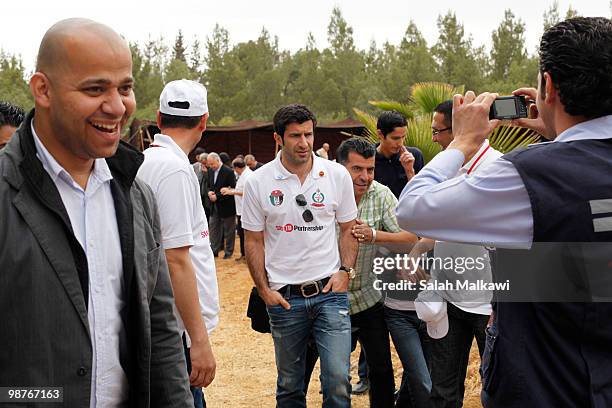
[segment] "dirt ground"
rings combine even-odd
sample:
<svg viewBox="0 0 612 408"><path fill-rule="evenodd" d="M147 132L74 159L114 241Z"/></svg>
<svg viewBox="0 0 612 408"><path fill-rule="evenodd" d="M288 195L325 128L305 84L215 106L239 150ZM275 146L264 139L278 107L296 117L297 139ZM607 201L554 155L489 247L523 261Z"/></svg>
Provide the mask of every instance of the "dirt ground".
<svg viewBox="0 0 612 408"><path fill-rule="evenodd" d="M214 382L205 390L207 405L212 408L223 407L233 408L244 407L275 407L275 399L276 367L275 369L273 343L270 335L257 333L250 328L250 320L246 316L246 309L252 282L245 262L237 262L233 259L225 260L220 256L217 260L217 272L219 283L221 311L220 324L212 334L212 341L217 363L217 373ZM468 369L464 407L469 408L481 407L479 399L480 382L478 372L479 357L474 343ZM307 398L309 407L321 406L318 364L312 378ZM353 396L352 406L358 408L369 406L368 395ZM396 386L399 386L401 375L401 365L393 349L393 358ZM356 371L358 352L352 354L352 379L358 378Z"/></svg>

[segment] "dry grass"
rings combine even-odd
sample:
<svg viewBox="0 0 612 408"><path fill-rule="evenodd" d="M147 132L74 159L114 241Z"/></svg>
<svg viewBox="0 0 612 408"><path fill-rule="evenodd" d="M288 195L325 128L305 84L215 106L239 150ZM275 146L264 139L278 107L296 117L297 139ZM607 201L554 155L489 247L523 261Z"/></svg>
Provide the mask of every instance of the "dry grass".
<svg viewBox="0 0 612 408"><path fill-rule="evenodd" d="M236 408L241 407L275 407L275 394L276 372L272 339L270 335L257 333L250 328L250 321L246 316L246 308L252 283L245 263L228 260L223 260L220 256L217 260L217 271L219 283L221 310L220 324L211 337L217 362L217 373L215 381L205 391L208 406L213 408L220 407ZM474 343L468 369L464 407L469 408L481 407L479 399L480 381L478 373L479 357ZM317 366L312 378L308 396L308 406L314 407L321 406L319 372ZM353 397L352 406L358 408L370 406L367 395ZM393 361L395 369L396 384L399 385L401 376L401 365L397 356L393 351ZM358 352L352 354L352 378L357 378L356 371Z"/></svg>

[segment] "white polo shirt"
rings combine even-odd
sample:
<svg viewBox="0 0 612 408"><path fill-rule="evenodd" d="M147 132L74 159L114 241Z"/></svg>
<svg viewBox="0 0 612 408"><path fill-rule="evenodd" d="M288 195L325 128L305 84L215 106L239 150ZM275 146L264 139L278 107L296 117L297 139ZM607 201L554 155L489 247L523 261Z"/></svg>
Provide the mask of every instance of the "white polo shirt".
<svg viewBox="0 0 612 408"><path fill-rule="evenodd" d="M282 165L280 151L275 160L265 165L252 174L247 180L244 191L242 215L242 227L249 231L264 231L265 255L265 265L271 289L276 290L288 284L298 284L327 277L338 271L341 265L335 228L336 222L342 223L354 220L357 214L357 209L354 197L352 181L348 172L342 165L317 157L313 154L313 167L302 185L296 175L291 173ZM310 222L304 221L302 215L306 208L312 212L314 219ZM300 193L306 198L307 205L302 207L297 204L296 198Z"/></svg>
<svg viewBox="0 0 612 408"><path fill-rule="evenodd" d="M161 134L156 134L153 142L149 148L144 151L145 160L136 175L150 186L158 203L163 247L169 249L190 246L189 252L196 275L201 313L209 333L217 326L219 311L218 290L216 272L213 254L210 246L208 226L201 200L199 183L196 175L189 163L188 157L171 137ZM181 317L176 313L181 331L185 330Z"/></svg>

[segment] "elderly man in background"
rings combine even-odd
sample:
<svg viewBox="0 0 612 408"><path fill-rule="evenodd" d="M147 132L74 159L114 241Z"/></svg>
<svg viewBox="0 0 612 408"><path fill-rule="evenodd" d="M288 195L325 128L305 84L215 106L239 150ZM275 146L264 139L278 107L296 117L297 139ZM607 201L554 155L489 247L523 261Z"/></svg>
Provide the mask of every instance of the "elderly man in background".
<svg viewBox="0 0 612 408"><path fill-rule="evenodd" d="M236 179L233 171L230 167L223 165L220 157L217 153L213 152L208 154L207 161L209 169L208 174L208 181L209 187L208 196L212 204L210 220L210 232L211 244L214 256L217 257L222 245L224 249L224 259L231 259L233 252L235 239L236 211L235 200L232 195L224 195L220 192L222 188L235 188L236 184Z"/></svg>

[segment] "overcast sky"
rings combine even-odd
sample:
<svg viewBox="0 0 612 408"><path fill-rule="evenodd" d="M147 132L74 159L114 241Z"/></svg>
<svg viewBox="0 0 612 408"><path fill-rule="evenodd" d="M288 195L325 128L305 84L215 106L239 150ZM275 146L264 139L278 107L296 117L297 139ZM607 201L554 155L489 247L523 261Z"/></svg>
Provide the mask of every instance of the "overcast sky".
<svg viewBox="0 0 612 408"><path fill-rule="evenodd" d="M87 17L109 25L131 41L142 43L150 36L157 38L162 34L170 46L180 28L190 45L196 35L203 43L217 22L228 30L232 44L257 38L263 26L274 36L278 36L280 48L295 51L305 45L308 33L312 32L320 48L327 47L326 32L332 9L337 4L354 32L354 39L359 48L366 49L373 39L379 45L386 41L396 44L400 41L410 20L414 21L431 46L436 42L438 33L436 23L438 16L452 9L463 24L467 33L472 35L475 45L484 45L490 50L491 34L503 18L504 10L509 9L526 23L526 45L530 53L534 51L542 33L543 12L551 6L553 0L465 0L461 1L441 0L426 1L420 0L305 0L301 1L253 0L225 0L207 1L201 0L149 1L105 0L93 2L84 0L2 1L0 27L0 48L7 52L21 55L28 70L33 68L37 49L44 32L56 21L70 17ZM583 16L610 16L610 0L559 0L559 9L562 17L570 4Z"/></svg>

